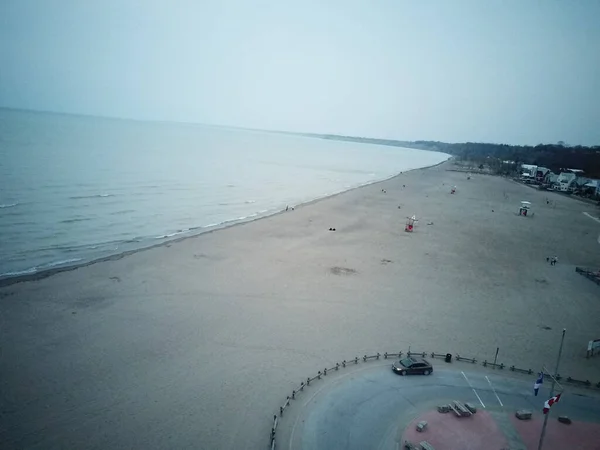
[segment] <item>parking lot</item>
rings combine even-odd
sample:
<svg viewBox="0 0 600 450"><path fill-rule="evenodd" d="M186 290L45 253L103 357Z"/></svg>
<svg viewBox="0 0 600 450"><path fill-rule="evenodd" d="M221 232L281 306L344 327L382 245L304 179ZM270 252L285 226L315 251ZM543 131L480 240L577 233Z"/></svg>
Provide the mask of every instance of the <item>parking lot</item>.
<svg viewBox="0 0 600 450"><path fill-rule="evenodd" d="M400 376L392 372L389 362L376 362L340 371L314 383L293 401L278 430L278 448L293 449L363 449L398 450L406 439L416 442L427 440L437 449L536 449L543 419L542 409L544 401L549 398L549 379L535 398L533 391L534 377L507 377L505 373L468 366L440 366L430 375ZM560 401L552 408L544 450L571 448L595 450L600 447L600 403L591 391L580 391L567 387ZM479 411L471 417L459 418L453 413L439 414L435 407L453 400L473 403ZM518 421L513 415L517 409L529 409L534 413L531 421ZM419 420L428 420L428 425L424 433L417 433L414 426ZM557 421L558 415L567 415L574 421L568 426Z"/></svg>

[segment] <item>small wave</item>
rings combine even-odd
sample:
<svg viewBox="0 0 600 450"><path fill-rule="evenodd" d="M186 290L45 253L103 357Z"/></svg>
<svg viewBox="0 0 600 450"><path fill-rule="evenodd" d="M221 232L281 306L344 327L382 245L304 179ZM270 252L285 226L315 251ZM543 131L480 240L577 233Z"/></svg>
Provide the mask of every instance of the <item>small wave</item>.
<svg viewBox="0 0 600 450"><path fill-rule="evenodd" d="M248 200L243 203L248 204L252 204L257 202L254 200Z"/></svg>
<svg viewBox="0 0 600 450"><path fill-rule="evenodd" d="M242 216L235 218L222 221L221 222L208 224L201 227L195 227L198 228L209 228L226 225L229 224L238 222L257 217L261 214L268 212L270 210L261 210L261 211L244 216Z"/></svg>
<svg viewBox="0 0 600 450"><path fill-rule="evenodd" d="M82 260L82 258L70 258L72 259L61 260L53 262L52 262L38 266L36 266L36 269L45 269L76 262L78 262Z"/></svg>
<svg viewBox="0 0 600 450"><path fill-rule="evenodd" d="M132 209L128 209L126 210L116 211L109 214L110 215L117 215L126 214L134 212L136 212L136 210Z"/></svg>
<svg viewBox="0 0 600 450"><path fill-rule="evenodd" d="M15 203L7 204L0 204L0 209L9 208L17 206L20 203L16 202Z"/></svg>
<svg viewBox="0 0 600 450"><path fill-rule="evenodd" d="M94 194L96 195L77 196L72 196L68 198L70 199L83 199L102 198L113 197L116 195L114 194Z"/></svg>
<svg viewBox="0 0 600 450"><path fill-rule="evenodd" d="M54 267L60 266L77 262L82 261L82 258L70 258L72 259L61 260L48 263L37 266L32 267L24 270L7 272L0 274L0 277L9 277L27 275L36 273L41 270L50 269Z"/></svg>
<svg viewBox="0 0 600 450"><path fill-rule="evenodd" d="M38 270L34 267L32 268L27 269L20 271L15 271L7 272L0 274L0 277L8 277L26 275L35 273Z"/></svg>
<svg viewBox="0 0 600 450"><path fill-rule="evenodd" d="M72 219L68 219L60 221L59 223L65 223L65 224L69 223L73 223L87 221L92 220L89 218L74 218Z"/></svg>
<svg viewBox="0 0 600 450"><path fill-rule="evenodd" d="M163 239L171 237L188 232L190 230L188 229L181 229L183 230L178 230L175 232L159 236L156 236L155 239Z"/></svg>

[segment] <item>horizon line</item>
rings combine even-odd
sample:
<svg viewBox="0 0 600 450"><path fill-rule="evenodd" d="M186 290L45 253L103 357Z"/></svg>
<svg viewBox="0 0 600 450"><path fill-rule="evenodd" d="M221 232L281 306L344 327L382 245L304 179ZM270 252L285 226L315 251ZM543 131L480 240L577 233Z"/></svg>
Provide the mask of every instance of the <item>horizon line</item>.
<svg viewBox="0 0 600 450"><path fill-rule="evenodd" d="M320 133L304 131L296 131L276 130L246 127L240 126L198 122L179 121L175 120L145 119L126 117L110 116L95 114L81 113L36 109L31 109L0 105L0 109L22 112L36 113L102 119L106 120L127 121L168 124L195 125L207 127L233 129L238 130L284 134L288 134L300 136L321 138L330 136L334 137L358 139L366 139L386 141L401 143L418 143L423 142L448 144L452 145L469 143L491 145L504 145L512 147L536 147L536 145L530 144L512 144L492 142L480 142L474 141L452 142L425 139L411 140L394 139L379 137L345 135L334 133ZM577 146L591 148L599 147L600 144L588 145L577 144L573 145L569 144L563 144L564 147L575 147ZM540 143L539 145L559 145L556 143Z"/></svg>

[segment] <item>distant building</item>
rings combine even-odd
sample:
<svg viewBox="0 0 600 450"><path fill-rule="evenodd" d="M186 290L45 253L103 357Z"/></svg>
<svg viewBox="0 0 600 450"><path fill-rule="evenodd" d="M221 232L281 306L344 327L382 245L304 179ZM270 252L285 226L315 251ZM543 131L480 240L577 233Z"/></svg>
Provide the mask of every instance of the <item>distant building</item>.
<svg viewBox="0 0 600 450"><path fill-rule="evenodd" d="M556 188L562 192L568 192L573 190L576 185L576 181L577 175L571 172L561 172L556 181Z"/></svg>
<svg viewBox="0 0 600 450"><path fill-rule="evenodd" d="M578 177L575 182L576 182L577 188L581 195L590 197L600 195L600 180L583 177Z"/></svg>
<svg viewBox="0 0 600 450"><path fill-rule="evenodd" d="M537 167L536 165L522 164L521 167L521 176L524 178L535 178Z"/></svg>
<svg viewBox="0 0 600 450"><path fill-rule="evenodd" d="M536 181L543 182L547 174L550 173L550 169L538 166L535 170L535 177Z"/></svg>
<svg viewBox="0 0 600 450"><path fill-rule="evenodd" d="M549 171L544 178L543 183L546 184L551 185L551 186L557 183L558 175L550 171Z"/></svg>

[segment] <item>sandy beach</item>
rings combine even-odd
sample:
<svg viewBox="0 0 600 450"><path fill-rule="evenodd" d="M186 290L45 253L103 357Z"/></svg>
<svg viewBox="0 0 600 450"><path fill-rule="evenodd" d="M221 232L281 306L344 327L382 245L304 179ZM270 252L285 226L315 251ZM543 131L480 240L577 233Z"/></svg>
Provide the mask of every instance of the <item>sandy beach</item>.
<svg viewBox="0 0 600 450"><path fill-rule="evenodd" d="M5 449L124 448L176 448L231 449L268 447L271 417L285 396L310 373L335 361L378 351L408 350L444 352L491 359L499 346L499 362L537 370L543 365L554 366L562 328L567 329L560 374L600 382L600 357L585 359L587 341L599 337L600 287L575 272L575 266L600 266L599 223L583 213L600 216L595 206L552 193L537 191L502 178L448 171L451 162L436 167L404 173L392 179L301 206L292 211L29 282L0 287L2 354L0 360L2 403L0 434ZM517 212L521 199L533 202L534 217L518 217ZM405 217L415 214L419 220L414 234L404 232ZM559 256L556 267L546 263L546 256Z"/></svg>

